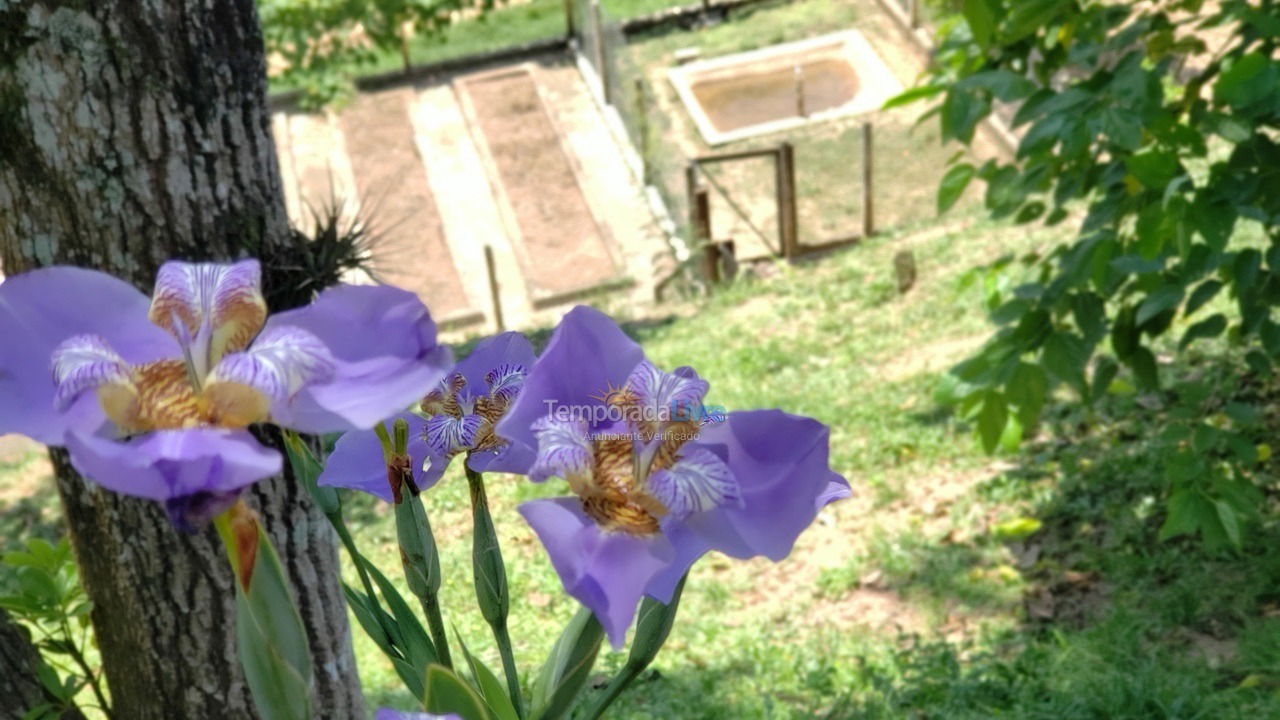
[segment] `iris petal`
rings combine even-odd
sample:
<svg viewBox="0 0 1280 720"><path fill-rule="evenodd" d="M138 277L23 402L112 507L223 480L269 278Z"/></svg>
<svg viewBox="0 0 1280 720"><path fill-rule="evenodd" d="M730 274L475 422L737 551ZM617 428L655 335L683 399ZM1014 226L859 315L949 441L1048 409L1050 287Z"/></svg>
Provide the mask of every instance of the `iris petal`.
<svg viewBox="0 0 1280 720"><path fill-rule="evenodd" d="M532 467L529 472L530 479L539 483L556 475L570 481L591 471L593 456L592 444L588 436L585 422L578 420L558 419L553 416L546 416L533 423L532 427L537 443L537 453Z"/></svg>
<svg viewBox="0 0 1280 720"><path fill-rule="evenodd" d="M583 408L602 405L599 396L610 389L624 386L629 374L643 358L643 352L608 316L590 307L578 306L565 315L538 360L531 366L520 393L496 428L497 434L515 445L534 451L538 445L532 426L536 420L548 414L548 402L552 406Z"/></svg>
<svg viewBox="0 0 1280 720"><path fill-rule="evenodd" d="M388 479L381 443L373 429L346 432L337 441L318 480L319 485L325 487L340 487L367 492L388 502L393 502L393 494ZM415 483L421 491L430 488L439 478L439 473L433 473L424 468L424 460L430 453L424 438L425 420L418 415L406 412L387 419L386 423L389 427L397 418L405 420L409 428L407 453L412 458Z"/></svg>
<svg viewBox="0 0 1280 720"><path fill-rule="evenodd" d="M518 393L526 374L526 366L515 364L504 364L492 370L485 375L491 397L510 401Z"/></svg>
<svg viewBox="0 0 1280 720"><path fill-rule="evenodd" d="M456 370L465 378L464 395L473 396L489 393L496 396L499 391L514 384L517 391L524 378L524 374L532 365L535 359L532 347L527 339L519 332L506 332L481 340L468 355L457 363Z"/></svg>
<svg viewBox="0 0 1280 720"><path fill-rule="evenodd" d="M570 498L530 500L517 508L542 542L567 593L592 610L603 626L614 649L621 648L641 598L651 581L676 560L674 548L664 536L640 537L624 533L603 532L583 511L579 500Z"/></svg>
<svg viewBox="0 0 1280 720"><path fill-rule="evenodd" d="M672 373L665 373L645 358L633 370L627 380L626 389L639 407L644 411L642 416L646 421L659 418L668 418L675 410L697 407L709 389L709 383L698 376L691 368L683 367Z"/></svg>
<svg viewBox="0 0 1280 720"><path fill-rule="evenodd" d="M328 381L334 373L335 362L327 347L313 334L300 328L286 326L273 328L266 332L246 351L227 355L215 368L208 380L208 385L224 382L234 382L253 388L275 402L285 402L309 384Z"/></svg>
<svg viewBox="0 0 1280 720"><path fill-rule="evenodd" d="M55 349L52 357L53 373L56 390L53 406L60 411L65 410L84 392L110 385L131 388L133 383L131 369L127 362L114 350L102 336L94 334L85 334L70 338Z"/></svg>
<svg viewBox="0 0 1280 720"><path fill-rule="evenodd" d="M50 368L52 354L66 339L83 334L99 334L128 363L134 366L178 354L173 339L147 320L148 298L127 283L100 272L68 267L52 267L9 277L0 284L0 433L18 432L49 445L62 445L65 431L72 428L94 433L106 420L97 398L83 397L62 413L53 407L57 389Z"/></svg>
<svg viewBox="0 0 1280 720"><path fill-rule="evenodd" d="M703 537L716 549L732 557L747 558L761 554L777 562L787 556L800 533L812 523L821 505L848 495L847 482L829 467L829 429L818 421L776 410L729 412L726 422L705 427L696 443L717 451L725 460L738 482L743 500L742 508L721 508L689 517L686 521L691 529Z"/></svg>
<svg viewBox="0 0 1280 720"><path fill-rule="evenodd" d="M705 512L721 507L741 507L743 502L737 482L732 472L723 460L707 449L695 448L682 456L671 468L655 472L648 480L648 491L666 507L674 517L685 517L694 513Z"/></svg>
<svg viewBox="0 0 1280 720"><path fill-rule="evenodd" d="M268 312L261 291L261 272L258 260L245 260L231 264L168 262L159 269L149 313L151 321L168 331L181 341L185 338L193 338L197 345L194 359L199 369L206 370L219 362L224 354L245 349L264 324Z"/></svg>
<svg viewBox="0 0 1280 720"><path fill-rule="evenodd" d="M288 326L273 328L263 333L249 350L226 355L210 375L205 386L205 394L214 409L220 425L241 426L264 420L272 409L283 406L303 388L312 383L326 381L334 374L334 361L327 348L319 339L305 330Z"/></svg>
<svg viewBox="0 0 1280 720"><path fill-rule="evenodd" d="M272 407L272 422L304 432L320 433L367 429L420 399L439 382L452 364L450 351L436 343L436 328L429 314L416 295L392 287L343 285L323 291L312 305L271 316L266 328L297 327L308 331L321 340L335 358L335 373L328 381L310 383L285 407Z"/></svg>
<svg viewBox="0 0 1280 720"><path fill-rule="evenodd" d="M116 492L161 501L175 508L185 499L217 496L235 492L259 480L280 473L283 458L278 453L262 446L246 431L199 428L183 430L156 431L127 441L118 441L71 432L66 439L72 462L79 472L104 487ZM203 503L193 503L193 510Z"/></svg>
<svg viewBox="0 0 1280 720"><path fill-rule="evenodd" d="M472 414L457 418L447 415L435 415L427 421L425 435L433 455L448 456L465 450L474 444L476 435L484 422L479 416Z"/></svg>

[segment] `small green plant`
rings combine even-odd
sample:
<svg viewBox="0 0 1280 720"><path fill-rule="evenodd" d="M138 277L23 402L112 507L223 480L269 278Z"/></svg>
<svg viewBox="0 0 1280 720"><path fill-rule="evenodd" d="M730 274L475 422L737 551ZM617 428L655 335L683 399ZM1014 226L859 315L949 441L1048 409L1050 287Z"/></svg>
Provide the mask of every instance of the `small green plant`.
<svg viewBox="0 0 1280 720"><path fill-rule="evenodd" d="M0 557L0 587L7 588L8 594L0 595L0 607L33 631L35 645L42 655L42 663L37 669L39 679L53 700L29 710L23 720L54 720L76 705L75 699L86 687L92 692L97 708L108 718L112 717L109 701L104 690L100 670L91 657L94 640L89 618L93 606L80 586L78 570L65 537L55 545L41 538L31 538L22 550L10 552Z"/></svg>

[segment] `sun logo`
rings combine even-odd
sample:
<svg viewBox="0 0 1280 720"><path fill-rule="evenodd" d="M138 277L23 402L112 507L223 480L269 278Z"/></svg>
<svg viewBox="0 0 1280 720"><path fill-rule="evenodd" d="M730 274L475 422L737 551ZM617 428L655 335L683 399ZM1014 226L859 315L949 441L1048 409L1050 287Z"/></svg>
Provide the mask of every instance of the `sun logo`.
<svg viewBox="0 0 1280 720"><path fill-rule="evenodd" d="M625 407L634 404L638 401L638 397L636 393L628 387L628 383L615 387L610 380L608 388L604 392L590 396L592 399L597 400L609 406Z"/></svg>

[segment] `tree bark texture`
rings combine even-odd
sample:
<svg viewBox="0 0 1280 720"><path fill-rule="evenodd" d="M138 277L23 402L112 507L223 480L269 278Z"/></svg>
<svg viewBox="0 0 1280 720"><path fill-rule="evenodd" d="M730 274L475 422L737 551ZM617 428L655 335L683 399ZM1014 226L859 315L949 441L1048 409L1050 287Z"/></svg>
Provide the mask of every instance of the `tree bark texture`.
<svg viewBox="0 0 1280 720"><path fill-rule="evenodd" d="M260 256L270 284L272 251L290 240L267 109L263 45L253 0L0 0L0 262L8 275L56 263L96 268L127 279L148 293L159 265L169 257L196 260ZM95 604L93 620L117 717L133 720L245 720L256 717L234 647L232 574L213 530L190 536L177 533L157 504L103 491L78 478L61 449L51 453L84 587ZM260 513L290 575L315 656L317 718L365 718L353 656L333 533L304 490L287 477L258 483L246 496Z"/></svg>

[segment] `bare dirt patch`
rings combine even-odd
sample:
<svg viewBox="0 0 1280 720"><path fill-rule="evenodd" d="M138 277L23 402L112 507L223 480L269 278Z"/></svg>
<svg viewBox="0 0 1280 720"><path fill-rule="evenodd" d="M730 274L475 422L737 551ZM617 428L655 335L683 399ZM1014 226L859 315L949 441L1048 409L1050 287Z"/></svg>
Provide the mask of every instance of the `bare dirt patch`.
<svg viewBox="0 0 1280 720"><path fill-rule="evenodd" d="M342 114L340 120L355 179L362 196L369 198L378 236L378 244L374 251L376 269L388 282L418 294L438 318L446 320L468 312L469 304L445 240L441 219L427 180L409 119L409 106L415 94L411 88L400 89L360 95Z"/></svg>
<svg viewBox="0 0 1280 720"><path fill-rule="evenodd" d="M515 216L524 257L519 259L534 297L578 291L612 279L616 273L602 229L593 216L557 130L542 101L532 74L523 67L465 80L461 84L474 110L473 120L478 127L501 188Z"/></svg>

